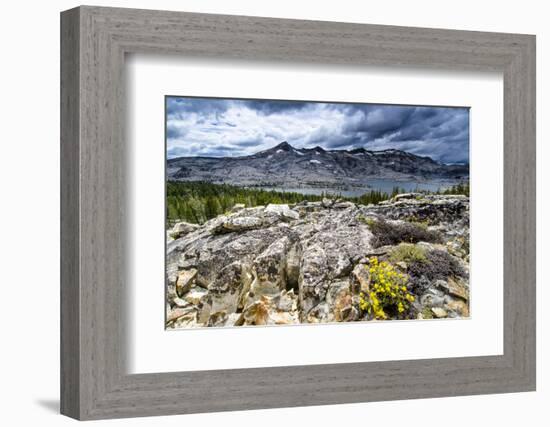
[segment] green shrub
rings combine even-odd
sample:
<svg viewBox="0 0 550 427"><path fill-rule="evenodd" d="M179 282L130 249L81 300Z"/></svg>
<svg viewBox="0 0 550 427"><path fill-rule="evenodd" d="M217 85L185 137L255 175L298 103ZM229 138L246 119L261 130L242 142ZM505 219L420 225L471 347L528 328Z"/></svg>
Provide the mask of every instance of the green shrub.
<svg viewBox="0 0 550 427"><path fill-rule="evenodd" d="M402 262L410 263L415 262L426 262L426 250L419 246L413 244L405 243L400 243L397 247L392 250L389 255L389 258L393 263Z"/></svg>
<svg viewBox="0 0 550 427"><path fill-rule="evenodd" d="M421 312L423 320L424 319L433 319L433 313L430 307L424 307Z"/></svg>
<svg viewBox="0 0 550 427"><path fill-rule="evenodd" d="M425 219L421 221L420 220L408 221L411 223L425 230L427 230L430 224L428 220L429 219Z"/></svg>
<svg viewBox="0 0 550 427"><path fill-rule="evenodd" d="M396 245L403 242L408 243L416 243L421 241L434 243L438 243L442 242L442 235L438 232L429 230L425 227L410 222L396 223L390 223L384 220L379 220L368 223L369 228L374 235L374 239L373 243L374 247L379 247L387 245Z"/></svg>
<svg viewBox="0 0 550 427"><path fill-rule="evenodd" d="M366 217L363 215L359 215L357 218L359 221L365 224L370 228L375 222L374 218Z"/></svg>

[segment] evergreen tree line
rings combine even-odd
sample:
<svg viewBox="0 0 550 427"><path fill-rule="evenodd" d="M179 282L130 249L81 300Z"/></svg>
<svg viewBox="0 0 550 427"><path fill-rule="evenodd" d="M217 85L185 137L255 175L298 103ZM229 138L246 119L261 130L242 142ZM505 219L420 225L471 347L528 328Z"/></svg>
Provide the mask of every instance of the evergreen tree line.
<svg viewBox="0 0 550 427"><path fill-rule="evenodd" d="M470 189L469 182L461 182L446 189L438 191L438 194L449 195L465 195L469 197L470 193Z"/></svg>
<svg viewBox="0 0 550 427"><path fill-rule="evenodd" d="M336 198L364 205L379 203L405 191L395 186L390 194L377 190L372 190L356 197L347 197L339 195L323 193L319 195L288 192L273 191L255 188L247 188L226 184L215 184L199 181L190 182L168 181L166 188L166 214L169 225L181 220L192 223L202 224L208 220L217 216L228 212L236 204L243 204L248 207L272 204L294 204L303 201L315 202L320 201L324 198ZM457 185L444 190L439 190L436 194L462 194L469 195L469 183Z"/></svg>
<svg viewBox="0 0 550 427"><path fill-rule="evenodd" d="M376 204L393 196L380 191L374 190L357 197L345 197L338 195L323 193L319 195L290 192L271 191L263 189L239 187L227 184L214 184L206 182L184 182L168 181L166 188L166 211L167 219L170 224L178 220L201 224L212 218L229 211L234 205L240 203L248 207L271 204L294 204L303 201L315 202L320 201L324 198L337 198L361 204ZM397 194L398 190L396 187L393 194Z"/></svg>

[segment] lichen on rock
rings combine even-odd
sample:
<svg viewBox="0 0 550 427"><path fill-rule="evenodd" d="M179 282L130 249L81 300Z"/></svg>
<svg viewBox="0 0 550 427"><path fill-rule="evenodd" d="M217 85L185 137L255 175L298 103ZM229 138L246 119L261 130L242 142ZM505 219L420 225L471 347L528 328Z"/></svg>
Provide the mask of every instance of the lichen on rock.
<svg viewBox="0 0 550 427"><path fill-rule="evenodd" d="M382 263L403 280L402 305L392 306L391 282L388 288L385 316L388 320L394 319L461 318L469 316L469 198L462 196L447 196L411 193L399 195L389 201L368 206L328 199L322 201L251 207L236 205L228 212L198 226L179 223L167 233L176 238L167 242L167 328L224 327L362 321L376 319L368 310L364 296L373 293L376 282L369 270L373 258ZM389 230L392 238L380 237L380 230Z"/></svg>

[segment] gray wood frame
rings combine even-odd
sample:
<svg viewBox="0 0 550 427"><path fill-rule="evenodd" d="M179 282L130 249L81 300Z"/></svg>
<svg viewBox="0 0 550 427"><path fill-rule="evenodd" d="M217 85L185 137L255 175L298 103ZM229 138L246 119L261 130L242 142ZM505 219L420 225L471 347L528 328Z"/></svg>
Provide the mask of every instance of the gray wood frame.
<svg viewBox="0 0 550 427"><path fill-rule="evenodd" d="M157 11L92 7L84 6L61 13L61 412L78 420L236 410L525 391L535 390L535 36L476 32ZM125 370L125 314L126 241L125 216L124 61L126 52L164 53L191 56L252 59L354 65L368 64L443 68L453 70L489 70L504 73L504 355L496 356L360 363L128 375Z"/></svg>

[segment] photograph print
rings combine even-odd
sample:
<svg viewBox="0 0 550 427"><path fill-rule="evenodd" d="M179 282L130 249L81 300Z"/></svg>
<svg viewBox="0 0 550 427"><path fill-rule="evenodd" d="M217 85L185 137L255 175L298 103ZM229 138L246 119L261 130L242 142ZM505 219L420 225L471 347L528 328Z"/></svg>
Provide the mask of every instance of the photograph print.
<svg viewBox="0 0 550 427"><path fill-rule="evenodd" d="M466 107L455 107L165 96L166 161L166 305L165 328L176 329L405 320L462 319L470 317L469 250L469 194L470 110Z"/></svg>

